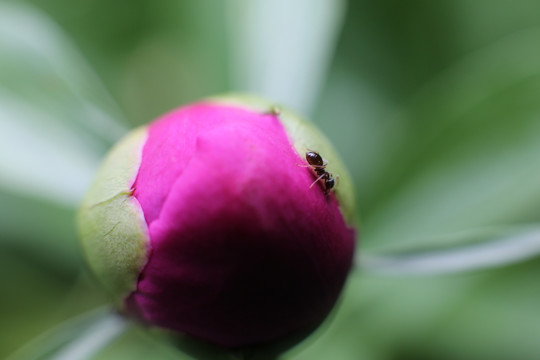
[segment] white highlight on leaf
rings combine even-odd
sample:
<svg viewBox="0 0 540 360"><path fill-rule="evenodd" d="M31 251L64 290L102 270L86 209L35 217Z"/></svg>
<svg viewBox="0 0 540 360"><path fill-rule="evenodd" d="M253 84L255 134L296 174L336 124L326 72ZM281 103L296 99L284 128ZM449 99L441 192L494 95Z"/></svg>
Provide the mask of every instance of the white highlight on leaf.
<svg viewBox="0 0 540 360"><path fill-rule="evenodd" d="M364 253L357 258L357 264L361 271L365 271L387 275L426 275L447 274L465 272L503 266L534 258L540 255L540 229L533 229L517 234L501 237L492 241L471 245L463 245L453 249L396 255L372 255Z"/></svg>
<svg viewBox="0 0 540 360"><path fill-rule="evenodd" d="M0 144L0 186L14 191L70 205L78 203L86 190L100 161L99 152L88 144L83 137L63 126L46 115L28 106L4 95L0 89L0 133L2 137Z"/></svg>
<svg viewBox="0 0 540 360"><path fill-rule="evenodd" d="M0 53L4 54L3 61L14 60L21 77L36 71L45 76L61 80L80 107L79 117L68 120L78 122L103 138L114 142L127 131L126 124L118 121L123 121L123 116L116 104L96 74L58 26L48 19L46 15L27 4L0 3ZM107 106L106 112L101 106ZM43 97L50 96L44 92Z"/></svg>
<svg viewBox="0 0 540 360"><path fill-rule="evenodd" d="M115 315L113 316L109 316L102 319L91 327L78 338L69 344L53 357L53 360L85 360L89 359L101 350L112 341L126 330L127 326L127 322L119 316Z"/></svg>
<svg viewBox="0 0 540 360"><path fill-rule="evenodd" d="M340 29L345 10L345 0L231 0L228 9L228 19L231 38L231 58L233 90L253 92L293 108L305 114L312 110L325 77Z"/></svg>
<svg viewBox="0 0 540 360"><path fill-rule="evenodd" d="M40 11L28 4L0 3L0 133L2 137L0 144L0 189L45 199L73 207L80 201L90 182L101 157L106 149L127 131L127 126L121 122L123 115L94 72L59 27Z"/></svg>

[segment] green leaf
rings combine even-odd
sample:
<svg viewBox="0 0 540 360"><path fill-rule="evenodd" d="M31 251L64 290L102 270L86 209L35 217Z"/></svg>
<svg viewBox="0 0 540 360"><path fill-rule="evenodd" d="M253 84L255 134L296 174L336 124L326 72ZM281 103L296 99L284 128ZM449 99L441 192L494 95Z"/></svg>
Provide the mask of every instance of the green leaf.
<svg viewBox="0 0 540 360"><path fill-rule="evenodd" d="M416 248L405 245L405 251L392 253L375 254L367 252L360 253L357 259L357 265L361 271L395 276L412 275L429 275L446 274L473 271L506 266L510 264L525 261L540 255L540 229L537 225L527 227L513 227L473 230L436 238L425 239L424 244L418 243Z"/></svg>
<svg viewBox="0 0 540 360"><path fill-rule="evenodd" d="M537 100L540 95L540 52L535 45L540 35L538 28L512 35L464 58L427 85L399 115L399 121L410 126L402 129L401 140L394 143L392 161L388 163L385 177L372 189L376 193L386 193L365 220L364 232L365 248L380 251L406 245L413 249L417 240L476 227L528 222L540 220L537 200L540 195L540 167L537 160L540 154L540 144L536 135L540 130L540 104Z"/></svg>
<svg viewBox="0 0 540 360"><path fill-rule="evenodd" d="M26 196L16 195L0 189L0 228L2 232L0 239L0 247L17 249L45 262L54 268L71 273L80 268L80 250L76 241L75 216L73 209L62 205Z"/></svg>
<svg viewBox="0 0 540 360"><path fill-rule="evenodd" d="M138 328L137 326L132 326L130 329L112 342L106 347L100 350L91 360L113 360L122 359L143 360L147 359L166 360L192 360L195 359L183 353L167 342L161 339L150 336L145 329Z"/></svg>
<svg viewBox="0 0 540 360"><path fill-rule="evenodd" d="M154 330L140 326L104 308L95 310L68 321L42 335L11 356L6 360L114 360L122 358L137 360L150 358L164 360L194 359L217 360L242 360L246 358L258 360L270 360L275 359L275 353L270 352L258 353L253 353L246 357L240 351L223 348L190 338L166 333L160 330Z"/></svg>
<svg viewBox="0 0 540 360"><path fill-rule="evenodd" d="M126 127L121 113L103 86L61 30L43 14L28 5L3 2L0 6L0 103L0 133L5 134L0 145L0 187L14 191L68 204L76 204L87 186L103 152L124 132Z"/></svg>
<svg viewBox="0 0 540 360"><path fill-rule="evenodd" d="M236 0L229 2L228 17L231 39L231 58L233 91L256 93L279 103L287 105L303 114L308 114L312 111L326 76L326 72L333 55L345 12L345 0L301 0L297 1L279 0L272 1L256 0Z"/></svg>
<svg viewBox="0 0 540 360"><path fill-rule="evenodd" d="M8 360L44 360L48 359L55 360L80 360L87 359L94 354L123 331L126 325L125 322L116 315L112 315L109 310L103 309L99 309L80 316L64 323L50 330L36 339L8 358Z"/></svg>

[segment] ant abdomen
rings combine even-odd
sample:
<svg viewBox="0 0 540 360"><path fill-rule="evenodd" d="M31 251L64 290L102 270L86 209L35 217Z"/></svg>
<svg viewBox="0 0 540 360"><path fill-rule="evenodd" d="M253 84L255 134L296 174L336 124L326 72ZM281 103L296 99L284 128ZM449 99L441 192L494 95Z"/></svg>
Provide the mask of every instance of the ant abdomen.
<svg viewBox="0 0 540 360"><path fill-rule="evenodd" d="M334 188L335 184L335 181L333 177L331 176L330 176L326 179L325 180L325 187L327 192L333 188Z"/></svg>

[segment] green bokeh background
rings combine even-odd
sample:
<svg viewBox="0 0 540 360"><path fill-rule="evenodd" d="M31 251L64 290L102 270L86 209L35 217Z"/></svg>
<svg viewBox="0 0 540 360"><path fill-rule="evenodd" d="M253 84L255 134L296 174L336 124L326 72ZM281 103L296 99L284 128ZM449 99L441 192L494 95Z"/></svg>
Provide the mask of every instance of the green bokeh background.
<svg viewBox="0 0 540 360"><path fill-rule="evenodd" d="M362 237L359 249L365 253L415 248L420 244L437 245L438 236L478 227L537 223L540 219L540 2L529 0L409 0L363 0L348 2L319 95L310 117L332 140L352 172L355 181ZM534 257L526 261L478 271L444 275L392 276L355 269L336 314L310 340L286 356L291 359L397 360L504 359L540 359L540 283L540 258ZM103 87L81 87L80 93L110 110L127 128L142 124L178 105L222 92L236 90L230 70L232 45L227 23L227 1L175 0L136 1L132 0L33 0L25 3L22 13L40 11L58 26L58 34L72 42L77 53L73 69L92 73L92 83L103 83ZM102 293L83 270L74 223L75 204L53 200L54 196L35 196L35 186L23 191L0 183L0 358L6 357L31 339L67 319L107 302ZM0 42L0 105L10 103L5 90L29 103L38 104L40 111L76 123L79 97L69 97L45 64L31 54L12 52ZM98 359L173 358L180 355L135 329L120 337L98 355ZM113 140L98 137L91 145L97 159L108 149ZM0 163L20 156L1 147ZM0 125L20 120L0 116ZM41 152L35 143L27 144L28 151ZM35 129L34 136L50 136ZM23 2L0 0L0 4ZM0 40L11 35L4 30Z"/></svg>

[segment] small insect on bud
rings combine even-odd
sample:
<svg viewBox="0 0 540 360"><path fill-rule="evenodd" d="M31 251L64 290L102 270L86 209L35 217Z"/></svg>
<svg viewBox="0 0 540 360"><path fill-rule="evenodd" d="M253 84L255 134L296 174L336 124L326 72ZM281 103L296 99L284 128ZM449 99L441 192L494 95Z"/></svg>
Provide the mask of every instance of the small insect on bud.
<svg viewBox="0 0 540 360"><path fill-rule="evenodd" d="M321 180L322 180L325 195L328 195L330 191L334 188L335 184L334 178L332 174L326 171L326 167L329 163L321 157L319 153L311 150L305 153L306 160L316 174L317 178L310 186L310 188L315 184Z"/></svg>
<svg viewBox="0 0 540 360"><path fill-rule="evenodd" d="M336 303L352 264L355 241L352 186L346 171L330 144L313 126L284 109L268 113L269 103L259 99L222 96L176 109L130 134L115 147L107 157L82 205L78 219L83 248L90 268L128 314L149 325L229 348L239 349L272 344L310 332L320 324ZM340 189L327 197L309 189L315 173L327 196L335 185L331 170L341 175ZM327 162L318 152L301 150L314 147L327 157ZM297 165L307 161L307 168Z"/></svg>

